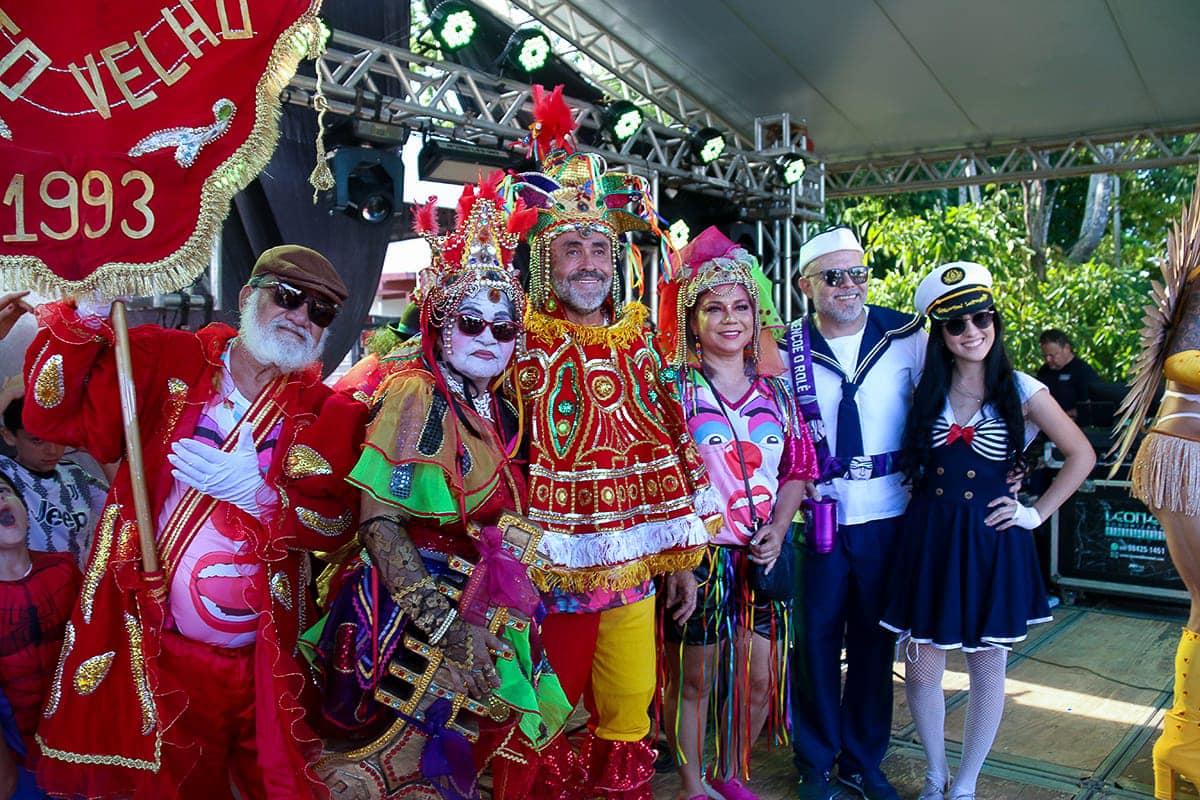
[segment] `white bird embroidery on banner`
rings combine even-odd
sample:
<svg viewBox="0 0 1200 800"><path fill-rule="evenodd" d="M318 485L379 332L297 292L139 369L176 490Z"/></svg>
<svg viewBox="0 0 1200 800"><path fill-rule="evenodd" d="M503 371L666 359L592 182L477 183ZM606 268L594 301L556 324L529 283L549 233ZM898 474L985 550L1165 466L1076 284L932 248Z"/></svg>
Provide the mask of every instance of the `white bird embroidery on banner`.
<svg viewBox="0 0 1200 800"><path fill-rule="evenodd" d="M158 131L144 138L131 148L128 154L133 157L141 156L165 148L175 148L174 160L182 167L188 168L194 164L202 148L219 138L227 131L236 112L235 104L230 99L222 98L216 101L212 108L215 120L212 124L201 127L178 127Z"/></svg>

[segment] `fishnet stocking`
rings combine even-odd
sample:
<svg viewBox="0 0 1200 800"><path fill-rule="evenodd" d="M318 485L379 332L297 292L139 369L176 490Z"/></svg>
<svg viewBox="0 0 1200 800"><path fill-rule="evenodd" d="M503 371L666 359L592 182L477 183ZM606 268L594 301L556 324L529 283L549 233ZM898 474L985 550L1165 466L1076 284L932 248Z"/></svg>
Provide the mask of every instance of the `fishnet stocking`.
<svg viewBox="0 0 1200 800"><path fill-rule="evenodd" d="M942 680L946 662L946 652L931 646L923 646L909 641L906 651L905 691L910 711L927 758L926 780L941 788L949 782L949 770L946 757L944 730L945 720L945 702L942 686Z"/></svg>
<svg viewBox="0 0 1200 800"><path fill-rule="evenodd" d="M958 773L951 788L950 798L974 798L977 780L985 759L992 746L1002 717L1005 694L1006 651L1000 648L990 648L965 655L970 683L963 738L963 753Z"/></svg>

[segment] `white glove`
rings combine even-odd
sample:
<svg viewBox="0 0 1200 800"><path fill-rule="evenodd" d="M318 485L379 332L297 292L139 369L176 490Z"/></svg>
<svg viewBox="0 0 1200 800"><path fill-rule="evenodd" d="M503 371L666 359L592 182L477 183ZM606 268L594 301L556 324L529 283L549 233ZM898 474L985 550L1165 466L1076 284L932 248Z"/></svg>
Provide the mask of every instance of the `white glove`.
<svg viewBox="0 0 1200 800"><path fill-rule="evenodd" d="M76 298L75 302L77 314L81 320L91 317L108 320L110 316L112 304L120 300L127 306L132 302L132 295L121 295L113 297L104 296L97 292L93 292Z"/></svg>
<svg viewBox="0 0 1200 800"><path fill-rule="evenodd" d="M233 451L227 453L194 439L183 439L175 442L167 459L173 465L172 475L179 481L215 499L231 503L249 514L257 515L264 509L257 498L268 486L259 468L258 455L253 439L253 432L248 424L243 424L238 431L238 439Z"/></svg>
<svg viewBox="0 0 1200 800"><path fill-rule="evenodd" d="M114 299L106 299L93 294L76 299L76 310L78 317L82 320L92 317L108 320Z"/></svg>
<svg viewBox="0 0 1200 800"><path fill-rule="evenodd" d="M1040 514L1034 507L1022 505L1018 502L1011 520L1012 525L1032 530L1036 529L1042 522Z"/></svg>

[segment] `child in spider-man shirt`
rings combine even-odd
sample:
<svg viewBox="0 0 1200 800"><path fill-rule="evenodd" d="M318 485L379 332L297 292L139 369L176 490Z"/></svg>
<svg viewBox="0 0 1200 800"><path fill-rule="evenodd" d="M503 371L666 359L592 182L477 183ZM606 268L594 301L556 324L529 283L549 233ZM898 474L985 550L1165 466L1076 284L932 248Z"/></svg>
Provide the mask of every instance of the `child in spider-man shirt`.
<svg viewBox="0 0 1200 800"><path fill-rule="evenodd" d="M36 798L45 796L36 788L29 766L35 753L34 734L59 657L66 626L81 586L81 573L70 553L47 553L27 549L28 515L23 499L10 479L0 472L0 728L4 733L0 745L0 797Z"/></svg>

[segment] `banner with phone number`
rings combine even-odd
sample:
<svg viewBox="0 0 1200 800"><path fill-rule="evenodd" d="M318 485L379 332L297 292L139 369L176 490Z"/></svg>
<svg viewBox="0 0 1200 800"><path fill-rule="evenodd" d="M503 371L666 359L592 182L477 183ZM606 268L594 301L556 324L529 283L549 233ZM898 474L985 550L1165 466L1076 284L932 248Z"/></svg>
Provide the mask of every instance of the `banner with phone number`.
<svg viewBox="0 0 1200 800"><path fill-rule="evenodd" d="M321 0L121 0L118 14L110 3L78 3L61 6L33 0L0 0L0 289L32 289L45 295L137 295L179 290L205 269L231 198L268 163L276 142L279 93L291 78L300 59L322 47L324 29L316 16Z"/></svg>

